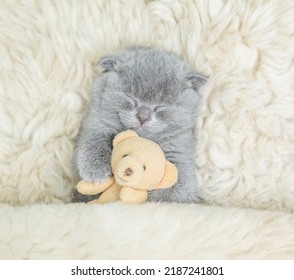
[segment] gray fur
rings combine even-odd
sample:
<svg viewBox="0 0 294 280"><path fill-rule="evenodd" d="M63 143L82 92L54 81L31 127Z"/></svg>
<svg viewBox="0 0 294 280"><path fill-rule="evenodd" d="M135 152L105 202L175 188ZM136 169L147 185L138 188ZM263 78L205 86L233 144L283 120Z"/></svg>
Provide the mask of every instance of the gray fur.
<svg viewBox="0 0 294 280"><path fill-rule="evenodd" d="M167 159L176 164L179 172L179 179L177 184L171 188L163 190L156 190L149 192L149 201L181 202L194 202L198 200L197 189L198 188L195 173L196 166L195 159L195 144L194 133L195 123L200 101L199 89L208 78L198 73L176 56L160 48L132 47L103 58L97 63L104 73L95 81L89 111L82 122L74 156L74 165L79 178L89 181L100 182L111 174L110 161L113 137L118 133L127 129L133 129L140 135L158 143L165 153Z"/></svg>

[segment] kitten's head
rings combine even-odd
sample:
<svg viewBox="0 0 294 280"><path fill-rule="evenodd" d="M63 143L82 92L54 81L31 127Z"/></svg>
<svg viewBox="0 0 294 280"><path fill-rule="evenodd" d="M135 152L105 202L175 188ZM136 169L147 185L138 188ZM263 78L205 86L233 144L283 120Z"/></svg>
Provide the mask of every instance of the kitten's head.
<svg viewBox="0 0 294 280"><path fill-rule="evenodd" d="M154 134L166 130L190 127L194 125L197 108L199 104L199 95L198 91L208 78L196 72L176 56L161 49L155 48L136 47L127 49L110 56L102 58L98 63L103 72L102 79L104 79L104 92L103 96L105 104L110 110L114 110L119 117L121 122L126 129L132 129L143 135Z"/></svg>

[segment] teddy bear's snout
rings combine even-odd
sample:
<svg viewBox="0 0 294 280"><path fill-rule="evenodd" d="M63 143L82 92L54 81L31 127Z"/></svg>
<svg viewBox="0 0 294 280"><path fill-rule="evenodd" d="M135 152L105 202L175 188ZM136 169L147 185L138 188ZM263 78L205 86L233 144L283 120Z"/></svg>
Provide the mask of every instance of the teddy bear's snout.
<svg viewBox="0 0 294 280"><path fill-rule="evenodd" d="M115 179L119 184L123 186L126 185L131 186L137 184L141 179L143 175L143 169L142 165L135 156L128 156L123 158L122 158L117 165L114 172Z"/></svg>
<svg viewBox="0 0 294 280"><path fill-rule="evenodd" d="M131 168L127 168L124 173L124 175L128 177L132 175L133 174L133 170Z"/></svg>

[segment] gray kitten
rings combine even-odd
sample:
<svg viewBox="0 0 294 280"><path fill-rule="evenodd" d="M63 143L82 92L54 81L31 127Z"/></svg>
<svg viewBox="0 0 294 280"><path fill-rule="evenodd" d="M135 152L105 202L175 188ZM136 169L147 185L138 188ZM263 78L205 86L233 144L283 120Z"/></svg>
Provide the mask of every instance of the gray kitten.
<svg viewBox="0 0 294 280"><path fill-rule="evenodd" d="M195 174L196 165L195 160L195 140L193 135L195 126L196 117L199 105L199 89L208 78L196 72L175 55L158 48L138 47L132 47L103 58L98 62L98 66L102 69L103 73L94 83L92 97L89 110L82 122L74 155L74 166L79 178L87 181L100 182L111 174L110 160L112 148L112 141L115 135L124 130L131 129L137 132L140 136L148 138L159 144L163 150L168 160L177 165L179 177L177 184L168 189L150 191L148 195L148 201L183 202L198 202L197 190L198 186ZM80 195L76 200L85 201L93 197Z"/></svg>

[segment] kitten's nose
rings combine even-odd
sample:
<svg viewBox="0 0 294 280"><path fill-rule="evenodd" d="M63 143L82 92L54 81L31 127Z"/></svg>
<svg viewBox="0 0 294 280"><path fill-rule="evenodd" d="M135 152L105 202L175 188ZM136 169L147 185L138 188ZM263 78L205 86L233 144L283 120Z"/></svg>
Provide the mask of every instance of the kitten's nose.
<svg viewBox="0 0 294 280"><path fill-rule="evenodd" d="M137 117L141 125L142 125L149 120L149 118L144 116L137 115Z"/></svg>
<svg viewBox="0 0 294 280"><path fill-rule="evenodd" d="M143 125L143 124L151 119L151 110L148 108L143 106L141 107L140 107L138 111L136 116L138 119L141 125Z"/></svg>

